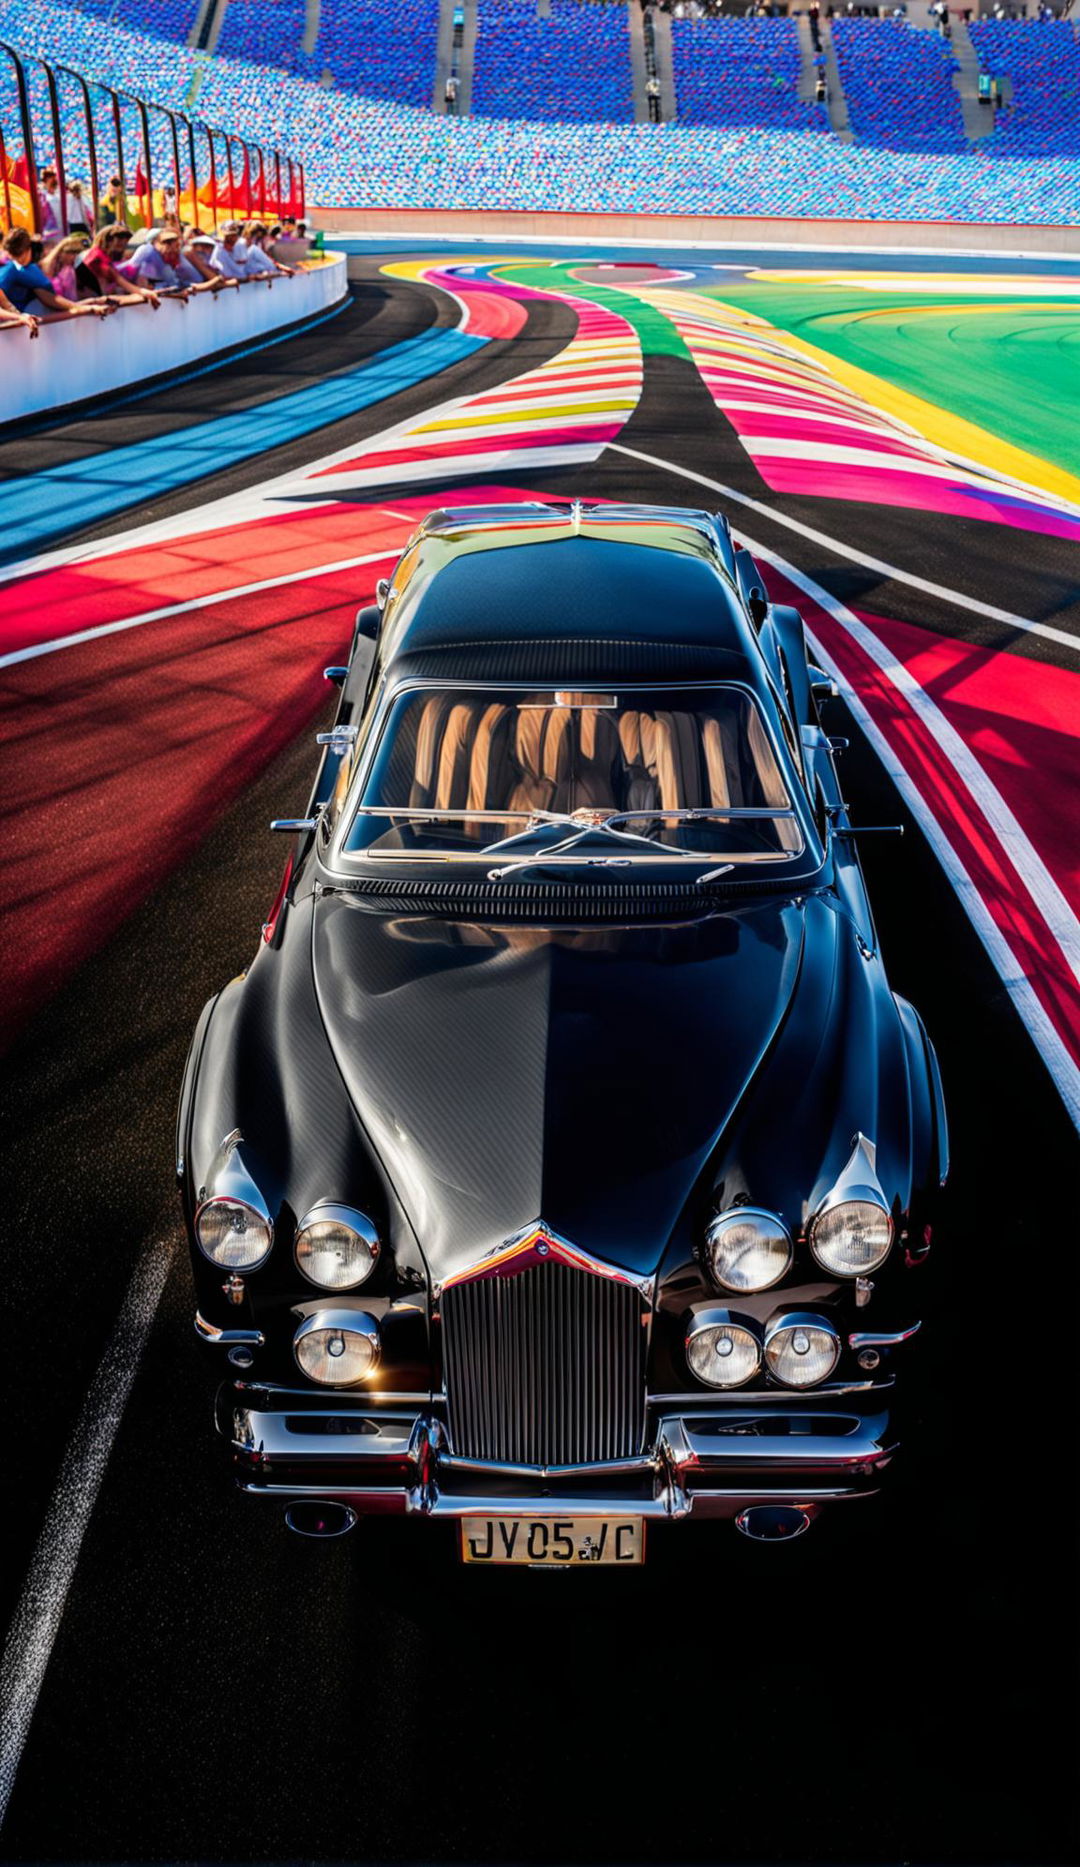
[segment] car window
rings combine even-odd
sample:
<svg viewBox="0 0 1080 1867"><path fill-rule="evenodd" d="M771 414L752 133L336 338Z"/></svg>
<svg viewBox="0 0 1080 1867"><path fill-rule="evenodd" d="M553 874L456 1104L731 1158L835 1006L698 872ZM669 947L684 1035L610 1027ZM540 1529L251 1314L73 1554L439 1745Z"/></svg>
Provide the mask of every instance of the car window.
<svg viewBox="0 0 1080 1867"><path fill-rule="evenodd" d="M760 711L746 690L730 687L611 692L485 690L465 687L415 689L398 696L356 798L357 809L343 847L347 855L476 847L512 832L537 812L561 816L620 813L628 832L679 848L762 859L789 858L803 847L799 825ZM701 821L686 820L694 810L709 813Z"/></svg>

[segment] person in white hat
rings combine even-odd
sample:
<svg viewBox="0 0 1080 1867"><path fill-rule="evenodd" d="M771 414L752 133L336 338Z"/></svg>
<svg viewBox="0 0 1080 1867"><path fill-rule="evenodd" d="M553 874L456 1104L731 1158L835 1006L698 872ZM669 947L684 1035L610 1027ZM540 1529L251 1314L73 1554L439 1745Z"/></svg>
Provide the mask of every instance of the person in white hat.
<svg viewBox="0 0 1080 1867"><path fill-rule="evenodd" d="M237 287L240 281L234 277L225 278L210 263L217 241L217 235L194 231L183 245L183 254L202 279L212 284L218 289L228 286Z"/></svg>

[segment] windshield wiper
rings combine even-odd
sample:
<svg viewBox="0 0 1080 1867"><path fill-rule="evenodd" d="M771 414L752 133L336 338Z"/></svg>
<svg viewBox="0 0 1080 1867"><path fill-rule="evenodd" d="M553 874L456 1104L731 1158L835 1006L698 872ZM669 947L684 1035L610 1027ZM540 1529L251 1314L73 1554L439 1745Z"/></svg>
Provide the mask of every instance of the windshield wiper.
<svg viewBox="0 0 1080 1867"><path fill-rule="evenodd" d="M527 869L562 860L594 838L605 838L666 860L672 858L699 862L705 858L704 852L676 848L660 843L651 837L614 827L634 820L687 822L734 818L773 819L779 817L793 818L796 814L792 808L695 807L690 809L603 811L585 809L569 818L551 813L534 812L536 818L556 823L569 822L575 825L577 834L488 872L488 880L498 881ZM587 859L588 866L628 867L631 857L599 856ZM482 853L496 853L518 843L531 832L526 831L487 847ZM698 880L702 884L716 879L734 866L729 863L709 871Z"/></svg>

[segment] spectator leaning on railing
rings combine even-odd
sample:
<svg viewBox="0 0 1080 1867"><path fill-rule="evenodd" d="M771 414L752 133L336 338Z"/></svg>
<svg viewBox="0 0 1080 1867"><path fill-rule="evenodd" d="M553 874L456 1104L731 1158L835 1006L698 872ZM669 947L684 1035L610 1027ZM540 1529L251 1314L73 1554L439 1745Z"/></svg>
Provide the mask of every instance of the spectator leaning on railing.
<svg viewBox="0 0 1080 1867"><path fill-rule="evenodd" d="M241 281L239 277L233 276L226 277L211 265L212 255L218 243L216 236L195 231L183 243L184 256L206 281L213 284L217 290L225 288L238 288Z"/></svg>
<svg viewBox="0 0 1080 1867"><path fill-rule="evenodd" d="M244 264L246 276L275 275L293 276L295 269L276 259L266 249L269 230L266 224L260 221L249 221L244 225L242 242L238 244L237 252L244 247Z"/></svg>
<svg viewBox="0 0 1080 1867"><path fill-rule="evenodd" d="M0 328L13 328L18 325L28 328L31 338L37 337L40 328L38 318L32 314L18 311L1 289L0 291Z"/></svg>
<svg viewBox="0 0 1080 1867"><path fill-rule="evenodd" d="M243 249L236 251L241 241L242 230L239 221L232 220L223 223L218 232L218 238L209 257L209 265L224 278L240 281L249 275L245 271L246 254Z"/></svg>
<svg viewBox="0 0 1080 1867"><path fill-rule="evenodd" d="M89 245L89 240L83 234L69 234L46 252L41 261L41 269L50 281L55 291L73 302L87 294L81 293L76 274L78 265Z"/></svg>
<svg viewBox="0 0 1080 1867"><path fill-rule="evenodd" d="M79 268L79 286L111 297L115 296L122 300L135 298L143 300L156 308L161 303L157 293L151 288L134 284L117 270L129 243L130 235L125 225L115 223L99 231L97 242L83 255Z"/></svg>
<svg viewBox="0 0 1080 1867"><path fill-rule="evenodd" d="M99 301L75 303L55 290L55 283L40 266L32 262L33 241L25 229L13 228L4 237L0 268L0 289L17 314L24 314L33 303L36 313L38 304L48 311L68 316L90 315L103 316L116 309L115 304Z"/></svg>
<svg viewBox="0 0 1080 1867"><path fill-rule="evenodd" d="M179 227L166 225L151 231L146 241L135 248L131 259L122 263L117 269L123 276L136 284L148 286L159 293L186 298L191 292L220 290L224 282L217 274L207 278L183 252Z"/></svg>

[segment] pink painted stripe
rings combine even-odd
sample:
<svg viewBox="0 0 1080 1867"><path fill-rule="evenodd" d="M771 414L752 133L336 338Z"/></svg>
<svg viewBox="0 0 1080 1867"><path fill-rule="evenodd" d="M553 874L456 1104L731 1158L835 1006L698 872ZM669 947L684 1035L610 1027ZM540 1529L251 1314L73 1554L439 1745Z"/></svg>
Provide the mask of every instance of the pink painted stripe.
<svg viewBox="0 0 1080 1867"><path fill-rule="evenodd" d="M1004 488L999 498L989 491L978 492L942 478L833 463L765 457L754 460L757 469L771 490L938 512L1005 524L1015 529L1080 541L1080 521L1036 505L1010 504Z"/></svg>

